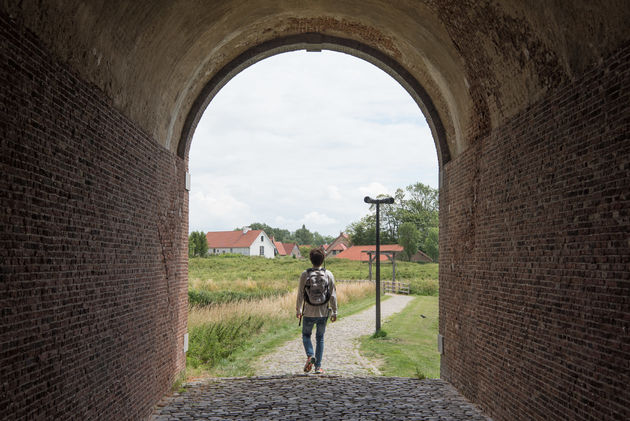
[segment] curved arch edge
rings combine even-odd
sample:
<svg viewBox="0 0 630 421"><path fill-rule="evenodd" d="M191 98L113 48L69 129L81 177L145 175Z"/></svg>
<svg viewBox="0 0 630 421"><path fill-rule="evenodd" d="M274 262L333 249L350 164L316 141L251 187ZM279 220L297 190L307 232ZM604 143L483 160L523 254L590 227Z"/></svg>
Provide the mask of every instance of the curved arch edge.
<svg viewBox="0 0 630 421"><path fill-rule="evenodd" d="M316 33L306 33L278 38L258 44L239 55L218 71L203 88L193 103L184 122L177 150L177 155L184 160L189 151L195 129L205 110L216 94L235 76L248 67L264 59L280 53L302 50L328 50L346 53L365 60L378 67L387 73L403 86L416 102L425 116L431 130L437 150L438 160L440 168L451 160L451 156L447 141L445 129L436 107L428 93L414 76L395 60L382 52L358 41Z"/></svg>

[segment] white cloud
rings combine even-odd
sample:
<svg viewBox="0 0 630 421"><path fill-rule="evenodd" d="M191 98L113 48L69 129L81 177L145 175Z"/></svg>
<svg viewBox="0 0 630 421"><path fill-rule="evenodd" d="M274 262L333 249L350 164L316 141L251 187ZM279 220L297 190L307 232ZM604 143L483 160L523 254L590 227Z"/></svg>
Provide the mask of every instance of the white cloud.
<svg viewBox="0 0 630 421"><path fill-rule="evenodd" d="M328 197L332 200L336 201L342 199L343 196L342 196L338 187L334 185L330 185L327 187L328 191Z"/></svg>
<svg viewBox="0 0 630 421"><path fill-rule="evenodd" d="M330 217L325 214L320 213L316 211L313 211L306 214L302 219L303 223L307 226L317 226L337 224L335 223L339 222L335 219Z"/></svg>
<svg viewBox="0 0 630 421"><path fill-rule="evenodd" d="M209 185L207 191L203 191L191 192L190 199L190 214L189 219L190 230L214 231L229 230L244 225L243 220L251 215L251 210L249 205L237 199L220 186L216 186Z"/></svg>
<svg viewBox="0 0 630 421"><path fill-rule="evenodd" d="M378 182L373 182L365 186L358 187L358 191L364 196L369 196L375 198L381 194L392 194L387 187L382 184Z"/></svg>
<svg viewBox="0 0 630 421"><path fill-rule="evenodd" d="M418 107L398 83L378 68L361 60L344 54L327 52L316 54L297 52L271 57L241 72L221 90L211 103L198 125L192 142L189 163L193 184L190 200L190 230L231 229L254 222L262 222L294 231L304 223L310 230L333 236L369 211L363 200L365 195L392 194L395 190L419 181L437 188L437 156L428 126Z"/></svg>

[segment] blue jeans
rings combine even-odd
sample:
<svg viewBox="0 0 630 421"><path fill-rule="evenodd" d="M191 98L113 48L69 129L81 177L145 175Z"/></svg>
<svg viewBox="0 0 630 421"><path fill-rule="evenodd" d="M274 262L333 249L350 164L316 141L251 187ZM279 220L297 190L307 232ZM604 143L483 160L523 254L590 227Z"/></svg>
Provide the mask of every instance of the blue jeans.
<svg viewBox="0 0 630 421"><path fill-rule="evenodd" d="M321 367L321 365L324 347L324 337L327 321L327 317L303 317L302 335L304 348L307 356L315 356L316 360L315 364L315 368ZM312 329L315 324L317 325L316 332L316 350L313 354L313 347L311 339Z"/></svg>

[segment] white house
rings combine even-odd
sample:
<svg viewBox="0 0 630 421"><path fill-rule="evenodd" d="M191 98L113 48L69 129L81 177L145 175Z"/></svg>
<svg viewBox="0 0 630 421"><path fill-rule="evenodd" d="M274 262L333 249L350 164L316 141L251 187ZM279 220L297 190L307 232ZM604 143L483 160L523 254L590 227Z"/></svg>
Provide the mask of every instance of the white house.
<svg viewBox="0 0 630 421"><path fill-rule="evenodd" d="M268 236L261 230L251 230L248 226L242 230L232 231L210 232L206 234L208 245L208 254L215 254L235 253L250 256L263 256L267 258L273 258L275 254L275 246Z"/></svg>

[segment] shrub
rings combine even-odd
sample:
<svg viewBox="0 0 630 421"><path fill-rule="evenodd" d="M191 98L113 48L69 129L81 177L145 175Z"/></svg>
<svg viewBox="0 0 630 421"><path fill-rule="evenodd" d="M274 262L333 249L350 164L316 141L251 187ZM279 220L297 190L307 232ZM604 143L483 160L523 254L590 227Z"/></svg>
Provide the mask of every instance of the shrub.
<svg viewBox="0 0 630 421"><path fill-rule="evenodd" d="M418 295L433 296L437 296L439 292L439 285L437 279L415 279L410 282L410 294Z"/></svg>
<svg viewBox="0 0 630 421"><path fill-rule="evenodd" d="M195 368L203 365L209 368L215 366L217 362L229 356L243 345L243 338L251 337L260 331L263 325L263 320L250 316L244 319L235 319L227 320L217 323L211 323L193 327L190 331L190 347L187 354L187 364Z"/></svg>

